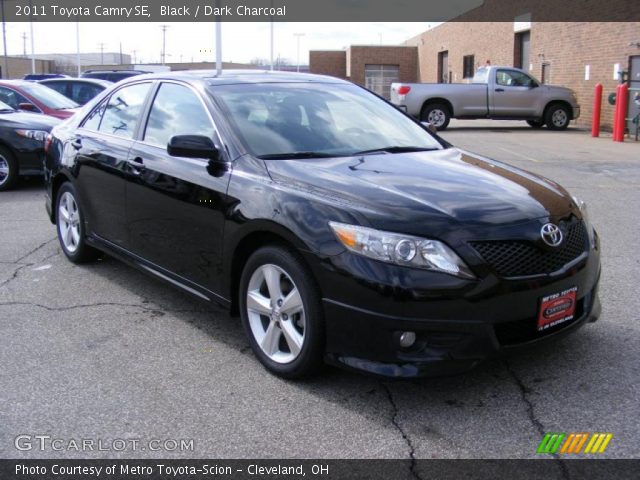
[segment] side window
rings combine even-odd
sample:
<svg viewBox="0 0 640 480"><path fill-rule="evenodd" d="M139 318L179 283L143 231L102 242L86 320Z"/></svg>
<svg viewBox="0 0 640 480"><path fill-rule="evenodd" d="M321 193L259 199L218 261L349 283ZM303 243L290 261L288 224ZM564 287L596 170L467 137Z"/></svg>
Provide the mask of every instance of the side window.
<svg viewBox="0 0 640 480"><path fill-rule="evenodd" d="M135 128L143 107L146 97L151 85L150 82L128 86L120 89L113 93L108 102L101 122L98 131L128 138L133 138Z"/></svg>
<svg viewBox="0 0 640 480"><path fill-rule="evenodd" d="M527 75L521 72L513 70L498 70L496 74L496 82L498 85L509 86L524 86L529 87L534 81Z"/></svg>
<svg viewBox="0 0 640 480"><path fill-rule="evenodd" d="M102 117L104 113L107 103L108 102L104 101L88 115L82 125L83 128L93 131L98 131Z"/></svg>
<svg viewBox="0 0 640 480"><path fill-rule="evenodd" d="M22 95L15 91L11 89L3 87L0 87L0 100L18 111L20 103L32 103Z"/></svg>
<svg viewBox="0 0 640 480"><path fill-rule="evenodd" d="M203 135L213 138L214 129L206 110L201 101L193 91L187 87L171 83L163 83L160 88L154 100L147 123L144 137L145 141L164 148L168 143L170 138L175 135Z"/></svg>
<svg viewBox="0 0 640 480"><path fill-rule="evenodd" d="M44 83L47 87L52 89L63 95L68 96L67 88L68 84L68 82L51 82L49 83Z"/></svg>
<svg viewBox="0 0 640 480"><path fill-rule="evenodd" d="M71 83L71 93L70 97L78 103L82 105L86 103L94 97L101 91L100 88L94 85L82 83Z"/></svg>

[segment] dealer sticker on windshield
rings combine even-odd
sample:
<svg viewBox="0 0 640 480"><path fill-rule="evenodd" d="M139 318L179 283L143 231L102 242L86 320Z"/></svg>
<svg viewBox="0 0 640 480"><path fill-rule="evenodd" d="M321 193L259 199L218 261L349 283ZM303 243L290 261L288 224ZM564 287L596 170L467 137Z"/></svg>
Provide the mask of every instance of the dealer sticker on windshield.
<svg viewBox="0 0 640 480"><path fill-rule="evenodd" d="M576 305L577 287L572 287L559 293L552 294L542 298L538 317L537 330L540 331L571 320L575 317Z"/></svg>

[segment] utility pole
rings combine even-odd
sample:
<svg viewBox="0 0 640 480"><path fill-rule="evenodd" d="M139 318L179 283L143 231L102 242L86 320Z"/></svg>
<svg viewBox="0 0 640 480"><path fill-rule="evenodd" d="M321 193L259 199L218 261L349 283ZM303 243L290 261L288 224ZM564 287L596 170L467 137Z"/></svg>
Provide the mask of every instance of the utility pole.
<svg viewBox="0 0 640 480"><path fill-rule="evenodd" d="M270 17L270 70L273 71L274 69L274 19L272 14ZM270 6L272 11L273 9L273 0L271 0Z"/></svg>
<svg viewBox="0 0 640 480"><path fill-rule="evenodd" d="M26 45L27 37L27 33L25 32L23 32L21 36L23 40L23 56L26 57L27 55L27 49Z"/></svg>
<svg viewBox="0 0 640 480"><path fill-rule="evenodd" d="M297 43L297 61L296 59L297 67L297 72L300 72L300 38L306 35L304 34L306 33L296 33L292 34L296 37Z"/></svg>
<svg viewBox="0 0 640 480"><path fill-rule="evenodd" d="M137 55L136 57L137 50L134 50L132 51L133 55L133 63L134 65L137 64Z"/></svg>
<svg viewBox="0 0 640 480"><path fill-rule="evenodd" d="M165 64L166 50L166 32L169 27L168 25L161 25L160 27L162 31L162 45L161 60L161 64L164 65Z"/></svg>
<svg viewBox="0 0 640 480"><path fill-rule="evenodd" d="M105 43L101 42L97 44L100 50L101 58L101 65L105 64L104 63L104 49Z"/></svg>
<svg viewBox="0 0 640 480"><path fill-rule="evenodd" d="M221 31L222 27L222 23L219 15L216 22L216 72L217 76L220 76L222 72L222 44L221 46L222 38L222 33Z"/></svg>
<svg viewBox="0 0 640 480"><path fill-rule="evenodd" d="M2 26L3 41L4 51L4 66L2 78L9 78L8 67L7 47L6 36L6 26L4 8L4 0L0 0L1 2Z"/></svg>

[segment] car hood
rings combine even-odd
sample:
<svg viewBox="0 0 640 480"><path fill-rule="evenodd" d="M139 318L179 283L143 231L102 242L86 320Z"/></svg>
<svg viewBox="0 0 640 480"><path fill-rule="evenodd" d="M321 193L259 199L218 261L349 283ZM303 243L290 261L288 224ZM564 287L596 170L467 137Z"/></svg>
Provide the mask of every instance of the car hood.
<svg viewBox="0 0 640 480"><path fill-rule="evenodd" d="M450 230L452 224L464 227L515 224L543 218L559 218L576 209L569 194L554 182L508 165L453 148L445 150L396 154L382 154L325 159L285 160L266 160L270 176L284 188L296 189L301 193L314 196L361 213L373 227L419 234L437 229L438 223Z"/></svg>
<svg viewBox="0 0 640 480"><path fill-rule="evenodd" d="M60 120L54 117L37 113L15 111L13 112L0 113L0 121L3 125L11 127L38 130L43 130L50 131L52 127L60 123Z"/></svg>

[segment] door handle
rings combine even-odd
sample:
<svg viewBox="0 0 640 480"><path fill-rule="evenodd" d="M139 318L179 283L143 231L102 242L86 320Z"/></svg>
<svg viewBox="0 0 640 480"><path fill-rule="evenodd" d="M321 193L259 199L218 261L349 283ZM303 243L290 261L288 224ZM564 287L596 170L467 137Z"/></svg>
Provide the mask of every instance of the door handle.
<svg viewBox="0 0 640 480"><path fill-rule="evenodd" d="M136 175L140 175L144 170L145 168L143 159L140 157L135 157L129 162L132 174Z"/></svg>
<svg viewBox="0 0 640 480"><path fill-rule="evenodd" d="M77 138L71 142L71 145L74 149L79 150L81 147L82 149L82 143L81 139Z"/></svg>
<svg viewBox="0 0 640 480"><path fill-rule="evenodd" d="M496 87L495 92L504 92L504 89L502 88L497 88Z"/></svg>

